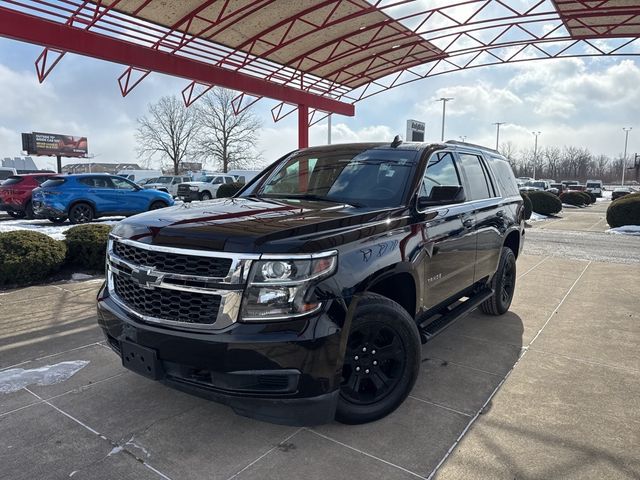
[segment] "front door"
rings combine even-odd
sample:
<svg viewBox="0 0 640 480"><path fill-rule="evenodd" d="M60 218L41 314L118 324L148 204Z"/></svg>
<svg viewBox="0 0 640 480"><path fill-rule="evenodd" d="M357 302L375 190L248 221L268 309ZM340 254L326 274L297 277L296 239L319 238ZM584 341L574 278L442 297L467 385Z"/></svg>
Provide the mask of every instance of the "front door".
<svg viewBox="0 0 640 480"><path fill-rule="evenodd" d="M428 208L419 213L419 217L424 239L423 247L426 252L424 266L423 291L424 307L431 308L454 296L473 284L476 252L475 224L474 215L468 212L468 205L461 204ZM434 186L463 186L462 179L452 152L441 151L433 154L429 159L418 196L429 197Z"/></svg>

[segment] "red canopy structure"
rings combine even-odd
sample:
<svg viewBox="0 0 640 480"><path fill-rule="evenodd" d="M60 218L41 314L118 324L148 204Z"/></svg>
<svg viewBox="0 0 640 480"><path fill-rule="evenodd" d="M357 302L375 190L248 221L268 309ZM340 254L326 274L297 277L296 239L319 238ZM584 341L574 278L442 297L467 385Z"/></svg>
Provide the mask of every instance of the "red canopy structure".
<svg viewBox="0 0 640 480"><path fill-rule="evenodd" d="M629 0L449 0L174 0L0 0L0 35L46 47L35 62L39 81L43 81L67 51L126 65L118 81L124 97L153 71L185 78L190 82L181 93L188 106L215 84L241 92L233 103L237 113L263 97L279 101L272 111L275 122L298 110L300 147L308 145L308 126L325 118L327 114L355 115L354 104L389 89L436 75L484 66L554 58L614 55L639 55L640 2Z"/></svg>

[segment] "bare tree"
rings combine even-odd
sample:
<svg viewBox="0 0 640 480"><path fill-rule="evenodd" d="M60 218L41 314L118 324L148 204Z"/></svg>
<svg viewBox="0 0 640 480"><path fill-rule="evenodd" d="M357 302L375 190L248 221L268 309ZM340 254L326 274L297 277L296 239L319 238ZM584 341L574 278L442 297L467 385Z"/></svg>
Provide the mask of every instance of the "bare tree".
<svg viewBox="0 0 640 480"><path fill-rule="evenodd" d="M517 155L517 149L514 143L510 141L508 141L501 144L499 150L500 154L504 156L507 160L511 166L515 172L518 162Z"/></svg>
<svg viewBox="0 0 640 480"><path fill-rule="evenodd" d="M178 174L180 164L190 152L194 141L199 131L199 126L195 109L188 109L176 95L162 97L157 103L148 105L148 115L137 119L138 125L136 136L138 143L138 157L142 157L148 160L159 156L162 161L169 159L173 166L174 174Z"/></svg>
<svg viewBox="0 0 640 480"><path fill-rule="evenodd" d="M258 137L257 132L261 127L261 121L255 116L250 107L236 115L233 109L232 101L235 95L232 91L216 87L203 97L198 106L198 120L202 128L198 140L196 149L198 156L206 161L211 159L222 168L223 172L227 172L231 167L241 168L254 166L260 155L256 150L256 146Z"/></svg>

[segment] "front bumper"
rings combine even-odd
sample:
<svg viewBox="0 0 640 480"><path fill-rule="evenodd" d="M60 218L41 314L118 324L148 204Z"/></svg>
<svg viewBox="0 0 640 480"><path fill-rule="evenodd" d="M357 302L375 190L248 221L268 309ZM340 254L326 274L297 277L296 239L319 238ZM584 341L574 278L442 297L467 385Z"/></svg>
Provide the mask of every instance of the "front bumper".
<svg viewBox="0 0 640 480"><path fill-rule="evenodd" d="M181 200L187 202L195 201L200 199L200 192L198 191L188 191L190 192L179 191L177 197Z"/></svg>
<svg viewBox="0 0 640 480"><path fill-rule="evenodd" d="M339 302L331 302L325 312L312 317L288 322L255 324L235 323L221 331L204 333L172 329L144 323L111 299L103 286L98 296L98 321L112 349L120 355L124 344L133 344L153 350L157 356L160 373L154 378L169 386L228 405L238 414L275 423L304 426L326 423L333 420L338 399L338 390L341 377L341 354L344 350L341 325L347 315Z"/></svg>

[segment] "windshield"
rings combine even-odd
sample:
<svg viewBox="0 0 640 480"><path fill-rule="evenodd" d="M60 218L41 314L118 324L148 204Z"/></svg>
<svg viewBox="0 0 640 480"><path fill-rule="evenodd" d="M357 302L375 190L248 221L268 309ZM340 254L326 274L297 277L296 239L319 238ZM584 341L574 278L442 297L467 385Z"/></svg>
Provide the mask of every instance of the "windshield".
<svg viewBox="0 0 640 480"><path fill-rule="evenodd" d="M589 188L600 188L601 185L598 183L587 183L586 187L587 186Z"/></svg>
<svg viewBox="0 0 640 480"><path fill-rule="evenodd" d="M157 179L156 183L165 184L169 184L172 182L173 178L174 177L168 176L162 176Z"/></svg>
<svg viewBox="0 0 640 480"><path fill-rule="evenodd" d="M253 195L269 198L309 199L342 203L365 207L391 207L401 205L413 169L418 161L416 151L374 149L365 151L349 149L310 153L304 152L290 157L277 166L265 181Z"/></svg>

